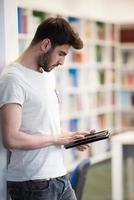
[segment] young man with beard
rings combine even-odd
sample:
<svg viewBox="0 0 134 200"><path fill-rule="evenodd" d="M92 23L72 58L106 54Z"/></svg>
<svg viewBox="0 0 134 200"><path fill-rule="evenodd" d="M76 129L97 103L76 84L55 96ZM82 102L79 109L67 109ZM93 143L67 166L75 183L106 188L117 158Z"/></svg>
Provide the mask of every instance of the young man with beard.
<svg viewBox="0 0 134 200"><path fill-rule="evenodd" d="M81 40L71 27L67 21L62 18L49 18L40 24L30 45L20 57L3 71L0 81L0 105L2 134L5 147L10 150L11 155L7 173L7 180L8 190L12 200L61 200L75 200L76 198L66 175L66 170L63 161L61 146L70 142L78 138L82 138L88 133L84 131L78 132L73 132L63 131L60 126L59 109L58 100L55 91L55 82L54 75L52 70L59 65L63 65L65 57L68 53L71 46L76 49L80 49L84 46ZM88 145L83 145L78 147L79 150L84 150Z"/></svg>

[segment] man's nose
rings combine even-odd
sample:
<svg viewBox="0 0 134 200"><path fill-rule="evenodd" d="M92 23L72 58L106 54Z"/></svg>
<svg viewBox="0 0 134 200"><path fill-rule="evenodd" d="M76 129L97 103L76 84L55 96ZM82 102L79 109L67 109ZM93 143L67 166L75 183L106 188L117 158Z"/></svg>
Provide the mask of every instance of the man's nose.
<svg viewBox="0 0 134 200"><path fill-rule="evenodd" d="M59 65L63 65L64 63L65 58L63 56L61 59L60 57L59 64Z"/></svg>

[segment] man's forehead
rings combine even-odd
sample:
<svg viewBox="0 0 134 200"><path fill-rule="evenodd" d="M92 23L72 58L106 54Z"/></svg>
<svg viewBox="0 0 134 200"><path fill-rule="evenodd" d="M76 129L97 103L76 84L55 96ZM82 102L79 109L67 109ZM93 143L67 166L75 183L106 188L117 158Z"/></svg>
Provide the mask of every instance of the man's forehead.
<svg viewBox="0 0 134 200"><path fill-rule="evenodd" d="M64 44L66 45L61 45L57 47L59 50L66 52L68 52L68 51L70 47L71 46Z"/></svg>
<svg viewBox="0 0 134 200"><path fill-rule="evenodd" d="M61 45L57 45L56 48L67 49L71 46L67 44L63 44Z"/></svg>

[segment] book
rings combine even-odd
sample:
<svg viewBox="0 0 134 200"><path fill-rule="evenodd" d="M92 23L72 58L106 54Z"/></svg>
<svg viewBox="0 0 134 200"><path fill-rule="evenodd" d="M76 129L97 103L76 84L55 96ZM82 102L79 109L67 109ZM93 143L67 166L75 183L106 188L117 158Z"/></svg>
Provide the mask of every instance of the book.
<svg viewBox="0 0 134 200"><path fill-rule="evenodd" d="M122 28L120 32L120 42L125 43L134 42L134 26L130 27L126 28L128 27L124 28Z"/></svg>
<svg viewBox="0 0 134 200"><path fill-rule="evenodd" d="M71 67L68 71L69 77L69 85L73 87L77 87L78 85L78 69L72 68Z"/></svg>
<svg viewBox="0 0 134 200"><path fill-rule="evenodd" d="M27 28L28 30L28 24L27 23L28 19L26 9L20 8L18 8L18 32L21 33L27 33L28 32Z"/></svg>
<svg viewBox="0 0 134 200"><path fill-rule="evenodd" d="M77 118L73 118L75 119L70 119L69 124L69 130L72 131L77 131L78 129L78 125L79 119Z"/></svg>
<svg viewBox="0 0 134 200"><path fill-rule="evenodd" d="M134 107L134 94L132 94L131 99L131 103L133 109Z"/></svg>
<svg viewBox="0 0 134 200"><path fill-rule="evenodd" d="M104 41L105 37L105 23L98 21L96 23L96 30L98 39L103 39Z"/></svg>

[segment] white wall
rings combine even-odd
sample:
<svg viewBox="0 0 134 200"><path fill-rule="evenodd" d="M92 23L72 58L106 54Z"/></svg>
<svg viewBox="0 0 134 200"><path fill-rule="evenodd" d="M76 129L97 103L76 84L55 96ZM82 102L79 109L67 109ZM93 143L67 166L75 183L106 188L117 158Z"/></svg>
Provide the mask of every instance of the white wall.
<svg viewBox="0 0 134 200"><path fill-rule="evenodd" d="M81 15L89 16L90 18L102 20L110 22L118 23L127 23L129 22L134 23L134 10L133 12L134 4L134 0L72 0L75 2L75 6L72 6L70 7L71 10L71 7L74 9L75 8L74 12L78 13Z"/></svg>
<svg viewBox="0 0 134 200"><path fill-rule="evenodd" d="M17 39L18 35L17 30L17 7L16 0L0 0L0 71L9 63L16 58L16 57L18 53L18 44ZM7 152L5 148L3 147L2 140L1 127L0 130L0 200L6 200L6 193L7 195L6 188L6 177L7 159Z"/></svg>
<svg viewBox="0 0 134 200"><path fill-rule="evenodd" d="M17 0L18 4L22 6L29 7L36 9L46 10L47 11L56 13L65 14L88 17L92 19L96 19L103 20L108 22L121 23L134 23L134 0L50 0L23 0Z"/></svg>

